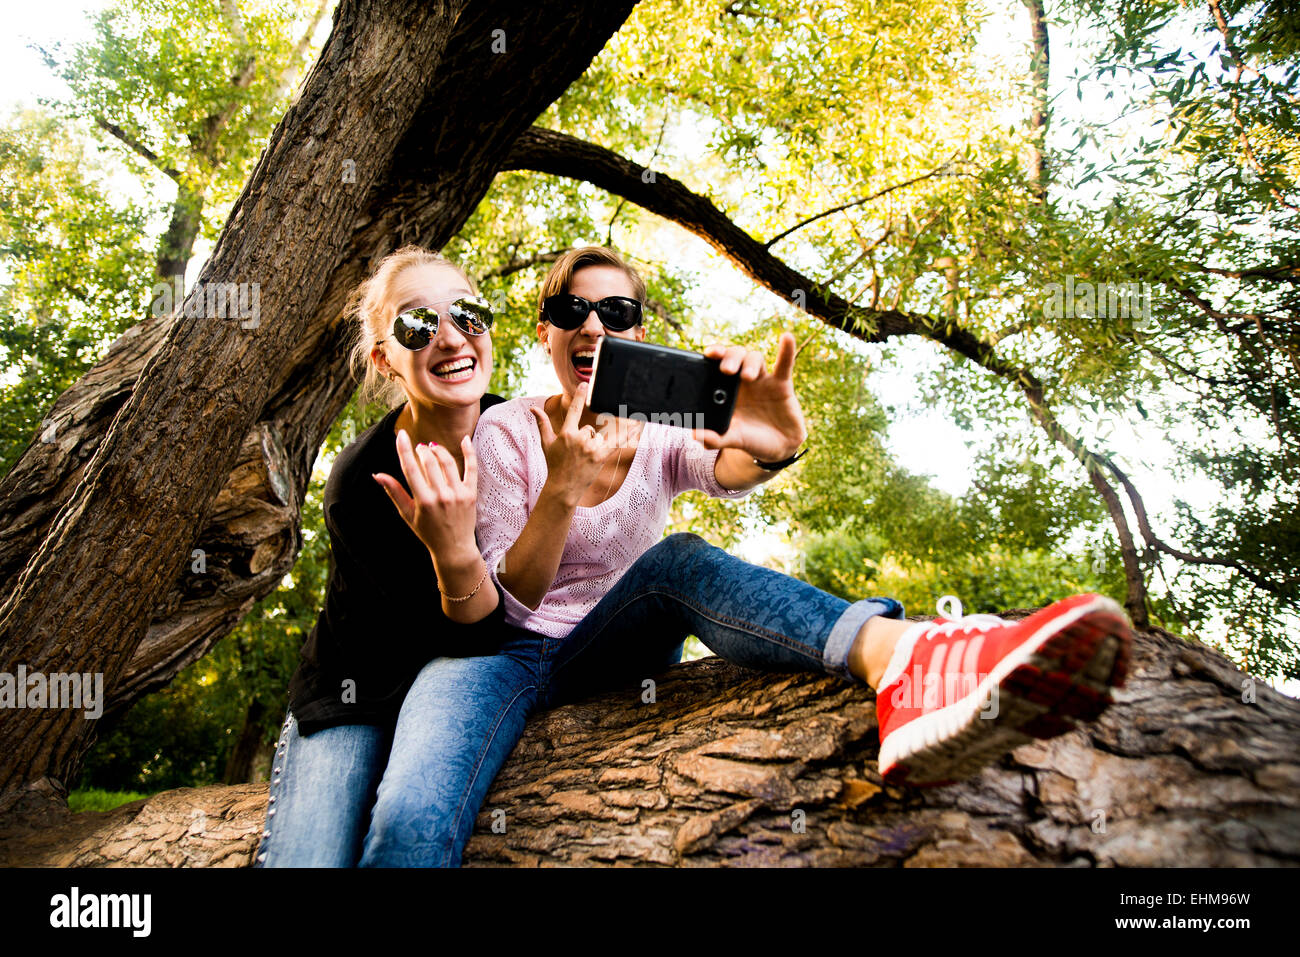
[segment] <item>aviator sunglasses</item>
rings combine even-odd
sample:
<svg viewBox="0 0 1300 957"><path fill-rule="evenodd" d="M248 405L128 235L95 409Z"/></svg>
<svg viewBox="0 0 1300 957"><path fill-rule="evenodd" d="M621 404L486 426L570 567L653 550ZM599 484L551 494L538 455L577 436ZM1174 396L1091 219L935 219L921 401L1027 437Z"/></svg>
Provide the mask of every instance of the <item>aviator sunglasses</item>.
<svg viewBox="0 0 1300 957"><path fill-rule="evenodd" d="M437 334L441 317L437 309L428 306L409 309L395 317L393 325L393 338L408 350L419 351L427 347ZM463 296L452 300L443 300L439 302L450 302L446 312L455 325L467 335L480 336L487 332L493 324L493 315L490 302L477 296Z"/></svg>
<svg viewBox="0 0 1300 957"><path fill-rule="evenodd" d="M642 307L638 300L620 296L609 296L595 303L573 294L560 294L546 298L543 303L543 316L554 326L565 331L579 328L593 308L604 326L611 331L626 331L641 323Z"/></svg>

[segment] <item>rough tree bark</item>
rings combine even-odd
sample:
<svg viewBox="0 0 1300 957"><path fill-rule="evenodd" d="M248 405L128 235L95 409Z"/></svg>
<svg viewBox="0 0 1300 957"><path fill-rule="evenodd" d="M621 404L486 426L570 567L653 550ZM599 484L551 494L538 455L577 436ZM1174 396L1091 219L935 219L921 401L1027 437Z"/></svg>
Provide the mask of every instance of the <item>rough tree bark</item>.
<svg viewBox="0 0 1300 957"><path fill-rule="evenodd" d="M428 208L422 241L437 245L453 235L481 199L513 139L577 77L630 10L632 3L580 3L567 19L506 1L450 4L344 0L325 48L242 193L199 282L260 283L262 316L256 325L175 315L166 321L160 344L141 355L142 371L93 449L85 449L67 498L25 561L0 610L0 670L100 672L114 689L141 643L151 616L191 563L191 553L209 517L221 510L220 492L245 453L252 471L265 467L276 498L269 507L297 509L305 479L287 483L275 470L294 456L279 456L274 419L256 436L263 413L284 394L285 374L301 370L294 358L332 344L329 322L314 321L349 260L357 232L381 216L391 197L422 196ZM0 810L15 801L23 789L48 778L57 794L80 758L90 731L80 710L39 709L15 712L0 728ZM296 440L313 456L332 415ZM266 570L275 555L296 553L297 543L262 548ZM438 70L410 69L410 64L437 62ZM225 602L215 614L237 620Z"/></svg>
<svg viewBox="0 0 1300 957"><path fill-rule="evenodd" d="M1055 739L1023 745L967 782L925 791L883 787L876 766L878 748L873 695L833 677L760 673L714 658L676 666L660 677L654 703L644 703L640 685L535 715L486 799L464 859L467 866L520 865L813 866L1300 866L1300 703L1255 682L1216 652L1157 630L1137 635L1129 683L1101 719ZM265 819L266 785L238 785L170 791L110 812L74 815L49 809L0 833L0 866L249 866ZM505 833L492 832L496 810L505 810Z"/></svg>

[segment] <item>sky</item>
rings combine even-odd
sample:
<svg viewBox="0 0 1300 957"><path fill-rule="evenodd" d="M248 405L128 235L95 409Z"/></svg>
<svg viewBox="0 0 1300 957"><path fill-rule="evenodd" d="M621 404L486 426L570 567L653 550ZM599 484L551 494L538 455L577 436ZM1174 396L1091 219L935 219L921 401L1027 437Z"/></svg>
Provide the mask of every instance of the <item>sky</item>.
<svg viewBox="0 0 1300 957"><path fill-rule="evenodd" d="M89 37L85 14L103 7L99 0L43 0L39 4L6 0L4 13L5 27L0 33L0 103L7 109L14 104L32 104L38 96L56 96L64 91L63 84L52 76L37 53L29 48L28 44L34 42L45 46L58 40L70 44Z"/></svg>
<svg viewBox="0 0 1300 957"><path fill-rule="evenodd" d="M877 365L872 379L878 395L889 396L895 414L886 440L891 452L912 472L929 476L936 487L958 497L968 490L975 462L992 437L962 430L940 409L923 407L914 382L940 361L934 350L909 349L905 364ZM74 43L88 37L87 14L103 7L105 0L43 0L39 3L18 3L6 2L5 30L0 31L0 105L6 114L14 105L34 105L38 97L60 96L65 90L28 44ZM658 254L668 260L693 263L708 294L695 303L722 320L743 323L746 316L789 309L781 299L755 286L703 242L679 229L657 231ZM1172 515L1174 494L1204 508L1214 503L1214 486L1182 483L1176 488L1169 477L1173 454L1168 441L1153 429L1133 428L1108 437L1109 445L1140 487L1158 528L1162 517ZM1105 100L1100 88L1089 88L1078 101L1065 81L1081 65L1076 39L1057 29L1052 35L1052 85L1057 95L1053 109L1110 123L1108 132L1134 136L1148 130L1140 115L1120 119L1124 96ZM1022 4L1014 3L1000 7L981 34L980 47L992 70L1002 61L1015 70L1027 57L1028 21ZM755 530L737 550L750 561L789 560L791 547L780 529ZM556 383L539 350L525 387L529 393L550 392ZM200 249L189 270L191 281L208 250ZM1286 688L1292 695L1300 693L1300 682ZM1178 38L1191 47L1197 38Z"/></svg>

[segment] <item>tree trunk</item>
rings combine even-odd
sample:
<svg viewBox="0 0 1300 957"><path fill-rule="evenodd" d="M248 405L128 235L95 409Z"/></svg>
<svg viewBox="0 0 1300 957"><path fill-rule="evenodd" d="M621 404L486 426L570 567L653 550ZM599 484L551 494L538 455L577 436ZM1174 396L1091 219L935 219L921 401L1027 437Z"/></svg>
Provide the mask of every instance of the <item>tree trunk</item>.
<svg viewBox="0 0 1300 957"><path fill-rule="evenodd" d="M1046 133L1050 115L1049 81L1050 77L1050 47L1046 13L1043 0L1023 0L1029 15L1031 34L1031 50L1032 106L1029 121L1030 140L1029 173L1034 195L1039 202L1045 202L1049 178L1045 160L1046 144Z"/></svg>
<svg viewBox="0 0 1300 957"><path fill-rule="evenodd" d="M263 730L263 723L267 710L264 704L254 698L247 709L239 736L227 762L222 778L223 783L228 784L246 783L253 780L254 763L259 754Z"/></svg>
<svg viewBox="0 0 1300 957"><path fill-rule="evenodd" d="M883 786L877 771L877 732L872 692L821 675L757 673L714 657L677 666L661 677L653 703L643 703L641 686L535 714L486 798L464 858L467 866L513 865L826 866L1300 866L1300 705L1237 670L1219 653L1156 630L1137 635L1129 682L1100 720L1048 741L1024 744L966 783L914 791ZM265 784L173 790L107 813L51 813L23 820L12 814L0 837L0 866L248 866L265 820Z"/></svg>
<svg viewBox="0 0 1300 957"><path fill-rule="evenodd" d="M180 659L203 653L197 635L221 636L251 604L222 600L204 609L203 597L212 587L195 552L213 518L230 531L230 554L248 566L230 570L239 581L270 571L269 591L298 550L297 512L315 449L352 388L344 376L321 376L321 369L343 363L337 293L359 279L370 259L404 238L439 246L458 230L487 189L507 149L520 132L581 73L633 4L586 1L565 17L501 0L468 4L343 0L332 32L298 99L275 130L198 283L255 284L260 291L260 315L238 319L203 318L198 288L170 319L154 320L109 362L131 356L141 365L133 388L97 367L86 376L101 386L82 393L82 412L112 416L110 429L79 449L72 434L58 468L67 495L45 521L24 525L30 548L8 556L21 570L0 609L0 671L103 673L105 687L116 690L141 649L171 675ZM0 809L34 786L32 796L59 793L78 765L92 728L78 709L33 709L14 712L0 728ZM174 611L178 581L182 598L195 598L197 614L150 646L147 626L157 610ZM420 233L390 222L377 248L367 228L386 217L389 206L422 208ZM240 469L248 495L220 497L224 486L240 487ZM28 499L9 476L2 489L10 498ZM287 432L276 414L297 415L298 431ZM410 63L436 63L438 70L411 70ZM359 235L373 242L358 250Z"/></svg>
<svg viewBox="0 0 1300 957"><path fill-rule="evenodd" d="M203 195L177 182L177 196L173 204L169 227L160 242L155 268L155 279L159 282L171 284L176 276L184 277L187 265L193 253L193 247L200 228L204 199Z"/></svg>

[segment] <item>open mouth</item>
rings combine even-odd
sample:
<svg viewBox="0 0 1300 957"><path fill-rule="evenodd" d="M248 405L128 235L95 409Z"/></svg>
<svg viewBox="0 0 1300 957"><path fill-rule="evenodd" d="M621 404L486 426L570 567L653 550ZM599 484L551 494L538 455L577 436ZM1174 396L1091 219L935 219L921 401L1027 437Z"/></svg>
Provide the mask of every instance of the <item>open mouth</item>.
<svg viewBox="0 0 1300 957"><path fill-rule="evenodd" d="M586 348L575 351L571 356L571 362L576 374L581 381L589 381L595 354L594 348Z"/></svg>
<svg viewBox="0 0 1300 957"><path fill-rule="evenodd" d="M463 356L450 359L438 364L431 370L433 375L443 381L450 382L458 382L470 379L474 376L477 365L476 361L473 357Z"/></svg>

